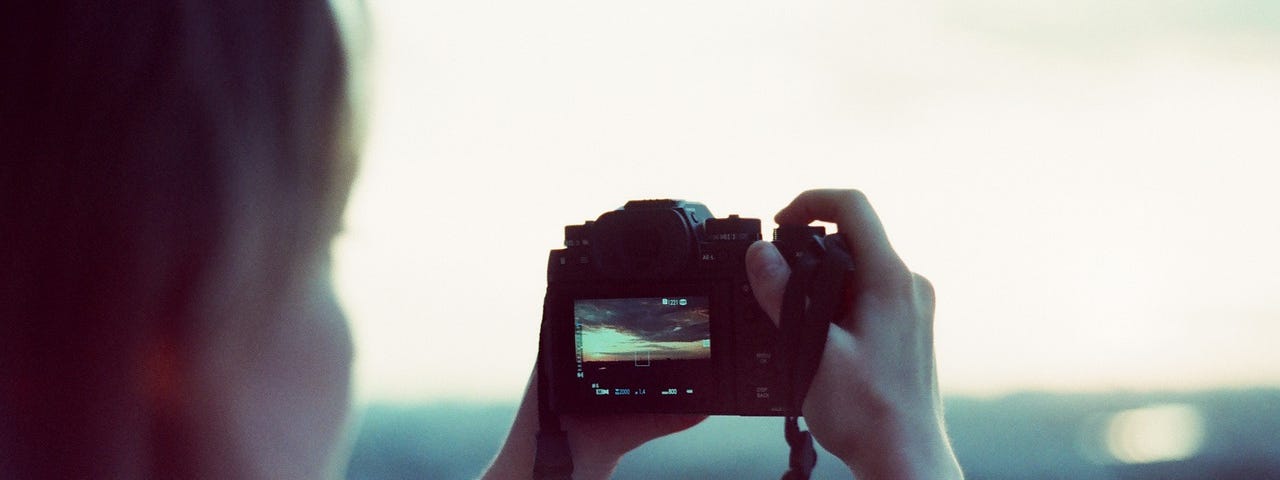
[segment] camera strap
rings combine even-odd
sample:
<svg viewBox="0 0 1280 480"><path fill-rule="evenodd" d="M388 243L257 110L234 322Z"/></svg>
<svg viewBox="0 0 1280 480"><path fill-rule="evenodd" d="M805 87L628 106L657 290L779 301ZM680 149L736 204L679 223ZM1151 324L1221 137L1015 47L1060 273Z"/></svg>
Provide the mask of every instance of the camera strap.
<svg viewBox="0 0 1280 480"><path fill-rule="evenodd" d="M823 237L813 236L805 241L795 253L791 263L792 271L784 294L780 320L781 340L781 352L785 371L790 372L788 390L790 408L799 412L821 361L829 326L837 321L847 306L844 293L849 286L853 262L838 234ZM798 417L786 417L784 434L791 451L789 458L789 469L781 480L808 480L817 461L811 433L799 429Z"/></svg>
<svg viewBox="0 0 1280 480"><path fill-rule="evenodd" d="M536 380L539 427L536 437L536 444L533 474L534 480L571 480L574 469L566 432L564 432L560 424L559 415L552 411L548 392L550 392L550 362L544 357L543 352L547 344L548 314L548 302L544 301L543 320L539 337L539 350L535 373Z"/></svg>

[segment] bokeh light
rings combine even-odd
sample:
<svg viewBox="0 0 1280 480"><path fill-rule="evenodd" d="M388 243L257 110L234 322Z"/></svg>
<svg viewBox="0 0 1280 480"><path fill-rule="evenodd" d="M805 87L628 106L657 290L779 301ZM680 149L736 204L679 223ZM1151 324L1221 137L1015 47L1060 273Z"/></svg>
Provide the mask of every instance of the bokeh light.
<svg viewBox="0 0 1280 480"><path fill-rule="evenodd" d="M1176 461L1190 458L1200 450L1205 436L1205 422L1202 416L1194 407L1183 404L1164 404L1123 411L1110 416L1105 431L1105 443L1114 461L1130 464L1137 464Z"/></svg>

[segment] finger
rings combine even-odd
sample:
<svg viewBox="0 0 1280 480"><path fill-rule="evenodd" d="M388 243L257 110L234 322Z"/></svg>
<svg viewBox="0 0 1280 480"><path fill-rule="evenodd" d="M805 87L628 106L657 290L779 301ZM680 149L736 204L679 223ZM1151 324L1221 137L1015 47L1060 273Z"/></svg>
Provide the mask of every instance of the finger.
<svg viewBox="0 0 1280 480"><path fill-rule="evenodd" d="M778 225L805 225L816 220L836 223L847 244L857 266L855 273L862 288L874 290L889 288L899 291L912 286L912 276L890 244L879 218L864 194L856 190L840 190L828 189L804 191L774 217Z"/></svg>
<svg viewBox="0 0 1280 480"><path fill-rule="evenodd" d="M789 266L773 244L766 241L757 241L749 247L746 256L746 267L751 288L758 303L773 322L776 327L779 323L781 306L790 272Z"/></svg>

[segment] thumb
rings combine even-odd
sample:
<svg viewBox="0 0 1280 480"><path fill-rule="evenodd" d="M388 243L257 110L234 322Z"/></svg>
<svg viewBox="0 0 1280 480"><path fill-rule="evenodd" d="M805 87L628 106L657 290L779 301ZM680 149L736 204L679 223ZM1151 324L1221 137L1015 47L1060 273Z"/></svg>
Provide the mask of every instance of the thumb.
<svg viewBox="0 0 1280 480"><path fill-rule="evenodd" d="M745 261L748 279L756 299L759 304L773 322L775 326L779 324L780 312L786 285L790 275L790 268L783 257L772 243L765 241L757 241L748 248Z"/></svg>

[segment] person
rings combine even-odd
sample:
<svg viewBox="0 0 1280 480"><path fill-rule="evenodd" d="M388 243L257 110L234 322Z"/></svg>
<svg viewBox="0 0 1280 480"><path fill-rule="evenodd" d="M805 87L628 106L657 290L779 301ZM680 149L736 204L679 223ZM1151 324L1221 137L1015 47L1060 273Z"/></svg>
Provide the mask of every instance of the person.
<svg viewBox="0 0 1280 480"><path fill-rule="evenodd" d="M0 478L187 478L304 479L340 476L345 458L352 348L350 335L329 283L328 243L336 232L353 174L355 147L342 46L327 1L188 0L123 6L86 2L16 2L0 11L0 149L6 159L0 174L0 217L4 223L0 266ZM778 215L779 224L836 221L859 263L856 310L829 331L826 350L802 411L818 442L844 460L859 478L957 478L961 475L944 433L932 348L933 293L924 278L911 274L893 251L869 203L854 190L804 192ZM565 417L579 478L608 478L622 455L651 439L691 427L699 416L614 415ZM509 434L484 478L528 478L532 472L535 384L531 382ZM788 269L769 243L753 245L747 262L757 299L776 322Z"/></svg>
<svg viewBox="0 0 1280 480"><path fill-rule="evenodd" d="M893 249L879 219L866 197L857 190L824 189L802 192L774 217L778 225L804 225L816 220L836 223L856 264L852 308L842 320L830 326L819 367L801 409L815 441L844 462L859 480L888 479L958 479L964 477L947 437L935 366L933 340L934 290L925 277L911 272ZM561 415L573 457L575 479L608 479L625 453L652 439L691 427L703 419L696 415ZM534 440L538 425L536 381L531 378L508 438L483 477L487 479L530 478L534 461ZM789 266L770 242L758 241L748 249L746 263L750 282L757 301L776 324L779 320L783 294L790 272Z"/></svg>
<svg viewBox="0 0 1280 480"><path fill-rule="evenodd" d="M185 0L124 2L6 2L0 9L0 304L0 478L11 479L308 479L339 476L347 448L352 343L328 282L328 244L337 230L354 165L343 49L328 2L321 0Z"/></svg>

